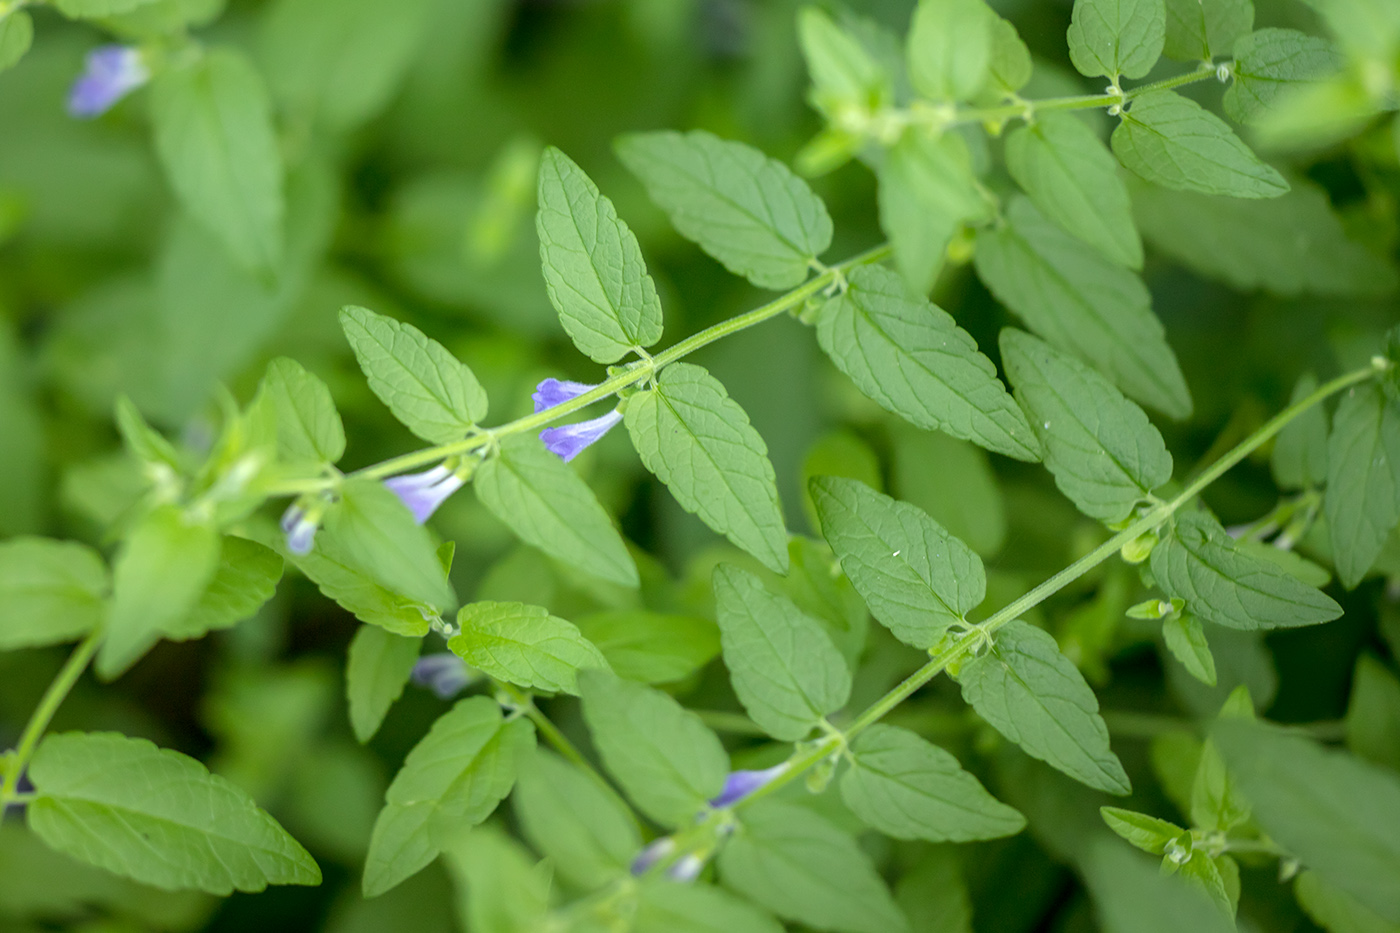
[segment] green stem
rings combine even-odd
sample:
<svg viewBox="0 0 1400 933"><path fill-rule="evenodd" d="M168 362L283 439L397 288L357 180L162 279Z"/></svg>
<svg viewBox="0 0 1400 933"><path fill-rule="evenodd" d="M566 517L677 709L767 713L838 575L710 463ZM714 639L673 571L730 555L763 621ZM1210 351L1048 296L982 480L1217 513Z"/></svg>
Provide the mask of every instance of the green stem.
<svg viewBox="0 0 1400 933"><path fill-rule="evenodd" d="M782 788L825 759L836 754L857 735L875 723L982 641L1108 559L1125 545L1160 526L1222 474L1265 443L1298 415L1334 394L1369 379L1393 365L1378 361L1369 367L1337 377L1271 419L1207 469L1171 501L1159 503L1106 542L956 638L932 656L930 661L870 706L843 732L801 745L788 760L789 769L735 804L741 808Z"/></svg>
<svg viewBox="0 0 1400 933"><path fill-rule="evenodd" d="M92 659L101 641L102 631L99 625L77 646L48 688L26 725L11 761L4 782L0 786L0 810L18 798L17 788L20 777L58 709Z"/></svg>
<svg viewBox="0 0 1400 933"><path fill-rule="evenodd" d="M995 123L1016 118L1033 119L1034 115L1045 112L1100 108L1123 104L1138 96L1153 91L1171 89L1210 79L1217 74L1217 65L1204 65L1197 70L1124 91L1120 94L1110 93L1053 98L1037 101L1028 101L988 108L965 108L957 110L952 120L953 124Z"/></svg>
<svg viewBox="0 0 1400 933"><path fill-rule="evenodd" d="M547 409L451 443L423 449L389 459L354 472L351 477L380 479L438 462L447 458L467 455L499 442L500 437L535 431L619 392L653 378L660 369L716 341L797 308L816 294L842 281L848 271L858 266L880 262L892 253L889 244L882 244L824 270L797 288L765 305L702 330L650 358L639 361L575 398ZM337 478L328 478L284 483L263 490L269 494L294 495L332 488L340 482Z"/></svg>

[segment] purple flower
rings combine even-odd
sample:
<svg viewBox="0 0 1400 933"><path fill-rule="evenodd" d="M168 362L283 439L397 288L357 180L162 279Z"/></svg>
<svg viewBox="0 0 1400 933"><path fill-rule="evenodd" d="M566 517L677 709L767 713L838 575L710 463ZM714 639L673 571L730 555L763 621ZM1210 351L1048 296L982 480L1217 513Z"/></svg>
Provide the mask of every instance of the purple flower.
<svg viewBox="0 0 1400 933"><path fill-rule="evenodd" d="M280 522L280 527L286 537L288 550L295 555L305 555L311 551L318 525L317 519L309 514L305 508L298 503L293 503L284 513Z"/></svg>
<svg viewBox="0 0 1400 933"><path fill-rule="evenodd" d="M699 875L705 864L705 860L695 853L688 853L680 858L666 870L666 876L673 881L685 883L694 881Z"/></svg>
<svg viewBox="0 0 1400 933"><path fill-rule="evenodd" d="M536 413L569 401L596 387L595 385L559 380L551 377L540 382L532 396Z"/></svg>
<svg viewBox="0 0 1400 933"><path fill-rule="evenodd" d="M726 779L721 794L709 801L710 806L718 809L731 806L785 772L788 767L786 762L765 770L743 770L731 772Z"/></svg>
<svg viewBox="0 0 1400 933"><path fill-rule="evenodd" d="M130 92L148 82L151 76L142 54L138 49L120 45L104 45L87 54L85 72L75 81L68 98L68 112L76 118L93 118L104 113Z"/></svg>
<svg viewBox="0 0 1400 933"><path fill-rule="evenodd" d="M632 862L630 866L630 873L635 877L640 877L659 861L669 855L675 849L675 841L670 837L663 837L650 843Z"/></svg>
<svg viewBox="0 0 1400 933"><path fill-rule="evenodd" d="M384 481L384 485L398 496L413 514L418 524L423 524L447 498L463 486L465 480L445 466L440 465L424 472L393 477Z"/></svg>
<svg viewBox="0 0 1400 933"><path fill-rule="evenodd" d="M411 679L415 685L431 690L439 699L448 700L458 694L476 679L474 674L460 657L448 652L442 652L424 655L418 659L411 672Z"/></svg>
<svg viewBox="0 0 1400 933"><path fill-rule="evenodd" d="M604 415L587 421L543 430L540 437L547 449L567 462L573 459L587 447L601 438L623 418L622 414L615 410Z"/></svg>

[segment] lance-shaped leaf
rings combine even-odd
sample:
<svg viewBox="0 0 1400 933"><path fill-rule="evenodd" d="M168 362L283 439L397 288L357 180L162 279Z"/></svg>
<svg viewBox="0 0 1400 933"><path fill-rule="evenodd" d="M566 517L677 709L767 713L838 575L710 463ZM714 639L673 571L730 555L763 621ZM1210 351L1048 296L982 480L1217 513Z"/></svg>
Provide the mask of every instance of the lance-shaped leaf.
<svg viewBox="0 0 1400 933"><path fill-rule="evenodd" d="M1289 191L1288 182L1273 168L1260 160L1224 122L1191 100L1169 90L1155 90L1134 98L1111 138L1111 147L1124 166L1147 181L1172 189L1241 198L1274 198Z"/></svg>
<svg viewBox="0 0 1400 933"><path fill-rule="evenodd" d="M993 25L998 18L982 0L923 0L917 6L910 24L906 53L910 82L921 95L935 101L964 101L974 97L986 81L991 57Z"/></svg>
<svg viewBox="0 0 1400 933"><path fill-rule="evenodd" d="M662 337L661 305L634 233L619 217L613 205L579 167L559 150L550 146L542 155L539 172L537 228L543 272L549 296L573 342L586 354L601 363L614 363L634 347L650 346Z"/></svg>
<svg viewBox="0 0 1400 933"><path fill-rule="evenodd" d="M995 838L1016 833L1026 826L1023 815L992 797L975 777L962 769L956 757L907 730L877 724L859 736L853 747L854 763L841 778L841 797L856 815L873 828L895 838L959 842Z"/></svg>
<svg viewBox="0 0 1400 933"><path fill-rule="evenodd" d="M1160 58L1165 40L1166 20L1163 0L1076 0L1067 36L1071 61L1080 73L1090 77L1103 76L1115 80L1119 77L1140 78L1146 75Z"/></svg>
<svg viewBox="0 0 1400 933"><path fill-rule="evenodd" d="M631 587L639 585L635 563L608 515L586 482L557 456L547 451L535 436L518 435L503 440L498 455L486 460L475 474L474 485L481 503L523 540L559 560L605 580Z"/></svg>
<svg viewBox="0 0 1400 933"><path fill-rule="evenodd" d="M776 800L764 800L742 811L740 828L721 850L717 862L724 885L780 916L818 930L840 933L901 933L909 927L871 861L850 836L807 807Z"/></svg>
<svg viewBox="0 0 1400 933"><path fill-rule="evenodd" d="M1117 264L1141 269L1143 258L1141 241L1133 222L1132 208L1126 188L1118 175L1117 161L1087 123L1072 115L1051 113L1038 116L1034 123L1016 129L1007 136L1005 154L1008 171L1045 216Z"/></svg>
<svg viewBox="0 0 1400 933"><path fill-rule="evenodd" d="M632 928L635 933L783 933L783 927L769 915L750 903L712 886L696 883L686 885L657 879L646 884L639 891L637 910Z"/></svg>
<svg viewBox="0 0 1400 933"><path fill-rule="evenodd" d="M1329 430L1326 408L1316 403L1287 424L1276 436L1270 460L1270 465L1275 481L1281 488L1290 489L1321 486L1326 481L1327 467L1327 449ZM1298 403L1318 389L1317 379L1310 373L1302 376L1296 384L1289 400L1290 406Z"/></svg>
<svg viewBox="0 0 1400 933"><path fill-rule="evenodd" d="M1025 418L996 375L996 368L977 348L975 341L947 313L923 298L911 296L896 273L877 267L861 267L852 272L846 293L823 306L818 324L818 339L823 349L863 392L889 410L921 428L941 431L1018 459L1032 461L1039 459L1039 445Z"/></svg>
<svg viewBox="0 0 1400 933"><path fill-rule="evenodd" d="M777 572L787 572L787 533L778 499L775 474L762 437L752 427L745 412L728 395L722 384L701 367L677 362L663 369L656 388L630 397L624 420L643 464L667 486L680 505Z"/></svg>
<svg viewBox="0 0 1400 933"><path fill-rule="evenodd" d="M1400 779L1393 773L1272 726L1228 717L1217 723L1212 733L1230 770L1253 807L1253 818L1267 834L1314 872L1393 924L1400 923L1400 888L1394 881L1400 874Z"/></svg>
<svg viewBox="0 0 1400 933"><path fill-rule="evenodd" d="M837 25L825 11L813 6L800 8L798 15L799 44L813 84L812 93L813 103L826 114L834 116L849 108L864 108L874 111L887 104L891 94L891 79L886 70L852 32ZM619 150L625 150L641 137L625 137L619 143Z"/></svg>
<svg viewBox="0 0 1400 933"><path fill-rule="evenodd" d="M614 671L625 679L655 684L676 682L691 675L721 652L719 633L715 624L709 620L692 616L664 614L643 610L621 610L595 613L577 618L575 623L586 638L598 647Z"/></svg>
<svg viewBox="0 0 1400 933"><path fill-rule="evenodd" d="M510 602L477 602L464 607L458 614L459 632L449 640L448 647L472 666L492 677L518 686L551 692L577 693L577 672L584 668L607 668L607 662L597 647L587 640L572 623L551 615L542 607Z"/></svg>
<svg viewBox="0 0 1400 933"><path fill-rule="evenodd" d="M1105 806L1100 808L1100 814L1110 829L1140 850L1157 855L1162 855L1169 844L1180 837L1186 830L1168 821L1126 809Z"/></svg>
<svg viewBox="0 0 1400 933"><path fill-rule="evenodd" d="M33 20L29 13L21 9L17 9L0 19L0 72L9 69L19 62L31 47L33 39Z"/></svg>
<svg viewBox="0 0 1400 933"><path fill-rule="evenodd" d="M1400 679L1383 662L1368 654L1361 654L1356 663L1345 722L1346 746L1360 757L1400 773Z"/></svg>
<svg viewBox="0 0 1400 933"><path fill-rule="evenodd" d="M1129 781L1116 755L1110 750L1108 731L1098 712L1098 700L1074 664L1060 652L1053 637L1040 629L1017 619L997 632L993 649L964 663L959 674L963 696L990 725L1033 757L1038 758L1087 785L1116 795L1130 793Z"/></svg>
<svg viewBox="0 0 1400 933"><path fill-rule="evenodd" d="M1320 591L1305 584L1273 562L1264 561L1241 550L1217 521L1202 512L1190 512L1177 515L1172 532L1151 553L1151 568L1158 585L1169 596L1185 600L1188 610L1203 620L1236 629L1268 629L1319 624L1341 616L1341 606Z"/></svg>
<svg viewBox="0 0 1400 933"><path fill-rule="evenodd" d="M1191 675L1201 682L1213 687L1217 682L1216 666L1201 622L1194 615L1184 613L1164 620L1162 632L1166 647Z"/></svg>
<svg viewBox="0 0 1400 933"><path fill-rule="evenodd" d="M1397 925L1389 923L1374 911L1362 904L1349 894L1324 880L1316 872L1304 870L1295 878L1293 890L1300 907L1316 924L1324 929L1341 933L1393 933Z"/></svg>
<svg viewBox="0 0 1400 933"><path fill-rule="evenodd" d="M1254 8L1252 0L1165 0L1166 26L1164 53L1169 57L1179 61L1210 62L1215 56L1227 56L1237 40L1250 32L1254 21Z"/></svg>
<svg viewBox="0 0 1400 933"><path fill-rule="evenodd" d="M1356 586L1371 568L1387 537L1400 519L1400 405L1389 399L1380 384L1373 383L1349 390L1338 405L1328 446L1327 494L1324 503L1334 561L1341 584L1349 588Z"/></svg>
<svg viewBox="0 0 1400 933"><path fill-rule="evenodd" d="M241 54L228 48L217 48L198 58L192 65L165 69L153 84L152 109L156 148L177 196L189 213L216 234L240 265L268 272L277 266L283 252L283 168L269 98L259 74Z"/></svg>
<svg viewBox="0 0 1400 933"><path fill-rule="evenodd" d="M314 552L364 575L385 588L406 598L444 611L456 606L456 599L427 531L417 523L403 502L380 482L365 478L347 480L340 488L340 501L327 511L323 529L316 535Z"/></svg>
<svg viewBox="0 0 1400 933"><path fill-rule="evenodd" d="M977 234L976 271L994 295L1048 342L1092 364L1126 394L1173 417L1184 418L1192 412L1191 396L1160 322L1152 310L1150 293L1137 274L1083 249L1083 245L1044 217L1031 202L1017 197L1008 207L1005 225Z"/></svg>
<svg viewBox="0 0 1400 933"><path fill-rule="evenodd" d="M832 238L832 224L825 206L806 183L781 163L746 144L721 139L701 130L688 133L662 132L628 135L617 140L618 157L644 184L652 200L666 212L677 230L730 270L763 288L784 289L798 285L808 274L812 262L826 250Z"/></svg>
<svg viewBox="0 0 1400 933"><path fill-rule="evenodd" d="M147 884L168 889L196 889L226 897L234 891L258 892L270 884L320 884L322 874L311 856L241 789L183 754L160 748L146 740L109 733L64 733L47 736L37 751L28 772L38 794L25 811L29 828L51 847L82 861Z"/></svg>
<svg viewBox="0 0 1400 933"><path fill-rule="evenodd" d="M438 720L408 755L386 794L386 804L375 824L364 868L363 890L366 897L378 896L413 875L434 859L448 840L486 819L513 787L519 761L535 746L534 728L524 717L506 723L496 702L480 695L459 702Z"/></svg>
<svg viewBox="0 0 1400 933"><path fill-rule="evenodd" d="M986 592L983 564L974 552L919 508L883 495L856 481L831 477L816 477L810 487L821 520L821 529L840 561L842 569L877 618L901 640L921 650L931 647L951 626L982 602Z"/></svg>
<svg viewBox="0 0 1400 933"><path fill-rule="evenodd" d="M294 360L283 357L271 361L263 380L262 389L270 399L276 413L278 457L284 460L335 463L344 452L345 440L343 426L328 387Z"/></svg>
<svg viewBox="0 0 1400 933"><path fill-rule="evenodd" d="M989 79L991 88L1004 94L1010 94L1019 90L1029 82L1033 73L1033 64L1030 51L1012 23L997 15L992 28L991 59L989 65Z"/></svg>
<svg viewBox="0 0 1400 933"><path fill-rule="evenodd" d="M488 413L488 397L471 370L440 344L410 325L360 307L348 306L339 314L342 328L372 389L399 421L424 440L437 444L458 440Z"/></svg>
<svg viewBox="0 0 1400 933"><path fill-rule="evenodd" d="M276 552L258 543L232 535L224 535L221 540L218 563L212 576L190 612L167 629L166 637L175 640L187 640L201 637L210 631L228 628L254 615L260 607L272 598L283 571L283 560Z"/></svg>
<svg viewBox="0 0 1400 933"><path fill-rule="evenodd" d="M549 907L553 866L536 862L535 857L521 844L496 826L479 827L446 845L443 852L446 862L458 885L466 888L465 909L458 909L469 930L485 933L499 933L540 929L545 925ZM419 903L415 908L421 912L425 906Z"/></svg>
<svg viewBox="0 0 1400 933"><path fill-rule="evenodd" d="M584 718L605 766L645 815L667 827L686 825L722 790L730 766L720 740L698 718L667 694L599 670L587 670L578 675Z"/></svg>
<svg viewBox="0 0 1400 933"><path fill-rule="evenodd" d="M1331 42L1290 29L1266 28L1243 37L1235 45L1231 84L1224 94L1223 107L1231 118L1242 123L1254 122L1265 115L1278 95L1324 78L1341 68L1343 59Z"/></svg>
<svg viewBox="0 0 1400 933"><path fill-rule="evenodd" d="M1171 478L1172 460L1159 433L1139 407L1125 398L1101 375L1028 334L1008 328L1001 335L1003 361L1019 401L1027 411L1045 447L1045 463L1062 492L1085 514L1105 522L1117 522L1128 516L1136 502Z"/></svg>
<svg viewBox="0 0 1400 933"><path fill-rule="evenodd" d="M94 664L99 676L108 680L120 675L165 635L175 629L193 609L218 567L221 540L212 525L192 519L174 505L163 505L142 518L124 541L114 563L112 601L106 624L106 633Z"/></svg>
<svg viewBox="0 0 1400 933"><path fill-rule="evenodd" d="M594 890L624 875L643 844L635 821L622 801L595 778L552 753L537 749L522 765L512 803L524 837L543 855L553 861L562 876L584 890Z"/></svg>
<svg viewBox="0 0 1400 933"><path fill-rule="evenodd" d="M422 639L401 636L371 625L359 627L349 647L345 675L345 686L349 717L356 739L363 744L373 737L393 703L401 696L419 656Z"/></svg>
<svg viewBox="0 0 1400 933"><path fill-rule="evenodd" d="M284 557L315 583L322 594L334 601L361 621L402 636L420 636L429 632L429 621L439 610L383 586L367 573L352 565L350 557L333 542L318 534L315 549L306 555L291 554L285 547L285 542L280 535L266 540L277 546Z"/></svg>
<svg viewBox="0 0 1400 933"><path fill-rule="evenodd" d="M803 612L789 598L769 591L755 575L724 563L715 569L713 581L723 654L735 692L754 722L775 738L791 742L805 738L824 716L842 707L850 695L851 679L846 663L820 623Z"/></svg>
<svg viewBox="0 0 1400 933"><path fill-rule="evenodd" d="M0 544L0 650L45 646L81 638L102 620L104 598L109 586L107 568L96 551L80 543L32 537L19 537Z"/></svg>

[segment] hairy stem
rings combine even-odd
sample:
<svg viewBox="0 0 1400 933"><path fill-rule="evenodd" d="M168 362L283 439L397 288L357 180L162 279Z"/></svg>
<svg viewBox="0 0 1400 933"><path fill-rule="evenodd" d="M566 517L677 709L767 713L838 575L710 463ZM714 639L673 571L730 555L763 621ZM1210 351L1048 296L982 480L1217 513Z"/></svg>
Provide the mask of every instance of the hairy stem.
<svg viewBox="0 0 1400 933"><path fill-rule="evenodd" d="M1140 95L1153 91L1172 89L1217 77L1217 65L1203 65L1197 70L1124 91L1120 94L1110 93L1053 98L1035 101L1027 101L987 108L960 108L955 113L951 124L997 123L1016 118L1032 120L1037 113L1102 108L1125 104Z"/></svg>

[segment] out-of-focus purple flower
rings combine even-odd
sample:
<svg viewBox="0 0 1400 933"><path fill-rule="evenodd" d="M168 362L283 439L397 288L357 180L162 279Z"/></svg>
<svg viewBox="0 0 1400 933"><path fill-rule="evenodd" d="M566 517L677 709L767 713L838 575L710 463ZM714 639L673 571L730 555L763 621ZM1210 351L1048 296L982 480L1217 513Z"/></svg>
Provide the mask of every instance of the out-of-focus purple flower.
<svg viewBox="0 0 1400 933"><path fill-rule="evenodd" d="M418 524L423 524L447 498L463 486L466 480L444 466L440 465L427 471L393 477L385 480L384 485L397 495L411 511Z"/></svg>
<svg viewBox="0 0 1400 933"><path fill-rule="evenodd" d="M635 877L640 877L659 861L669 855L675 848L675 841L669 836L655 840L634 858L630 866L630 873Z"/></svg>
<svg viewBox="0 0 1400 933"><path fill-rule="evenodd" d="M593 385L555 379L551 377L540 382L532 395L534 410L537 413L571 400L596 387Z"/></svg>
<svg viewBox="0 0 1400 933"><path fill-rule="evenodd" d="M418 659L411 672L411 679L415 685L431 690L439 699L448 700L455 696L472 683L476 678L474 673L459 656L448 652L442 652L424 655Z"/></svg>
<svg viewBox="0 0 1400 933"><path fill-rule="evenodd" d="M686 883L694 881L699 875L705 864L705 860L695 853L688 853L680 858L666 870L665 874L672 881Z"/></svg>
<svg viewBox="0 0 1400 933"><path fill-rule="evenodd" d="M309 514L305 508L298 503L293 503L283 514L279 525L286 537L288 550L297 555L305 555L311 551L318 526L318 520Z"/></svg>
<svg viewBox="0 0 1400 933"><path fill-rule="evenodd" d="M567 462L573 459L587 447L603 437L606 433L622 419L622 414L615 410L597 418L574 424L542 430L540 436L547 449Z"/></svg>
<svg viewBox="0 0 1400 933"><path fill-rule="evenodd" d="M68 99L69 115L80 118L93 118L104 113L123 97L150 80L151 73L140 50L123 45L105 45L93 50L86 57L85 70L72 86Z"/></svg>
<svg viewBox="0 0 1400 933"><path fill-rule="evenodd" d="M787 770L787 763L783 763L768 769L762 770L743 770L731 772L727 777L721 793L710 801L710 806L718 809L731 806L754 791L770 782Z"/></svg>

